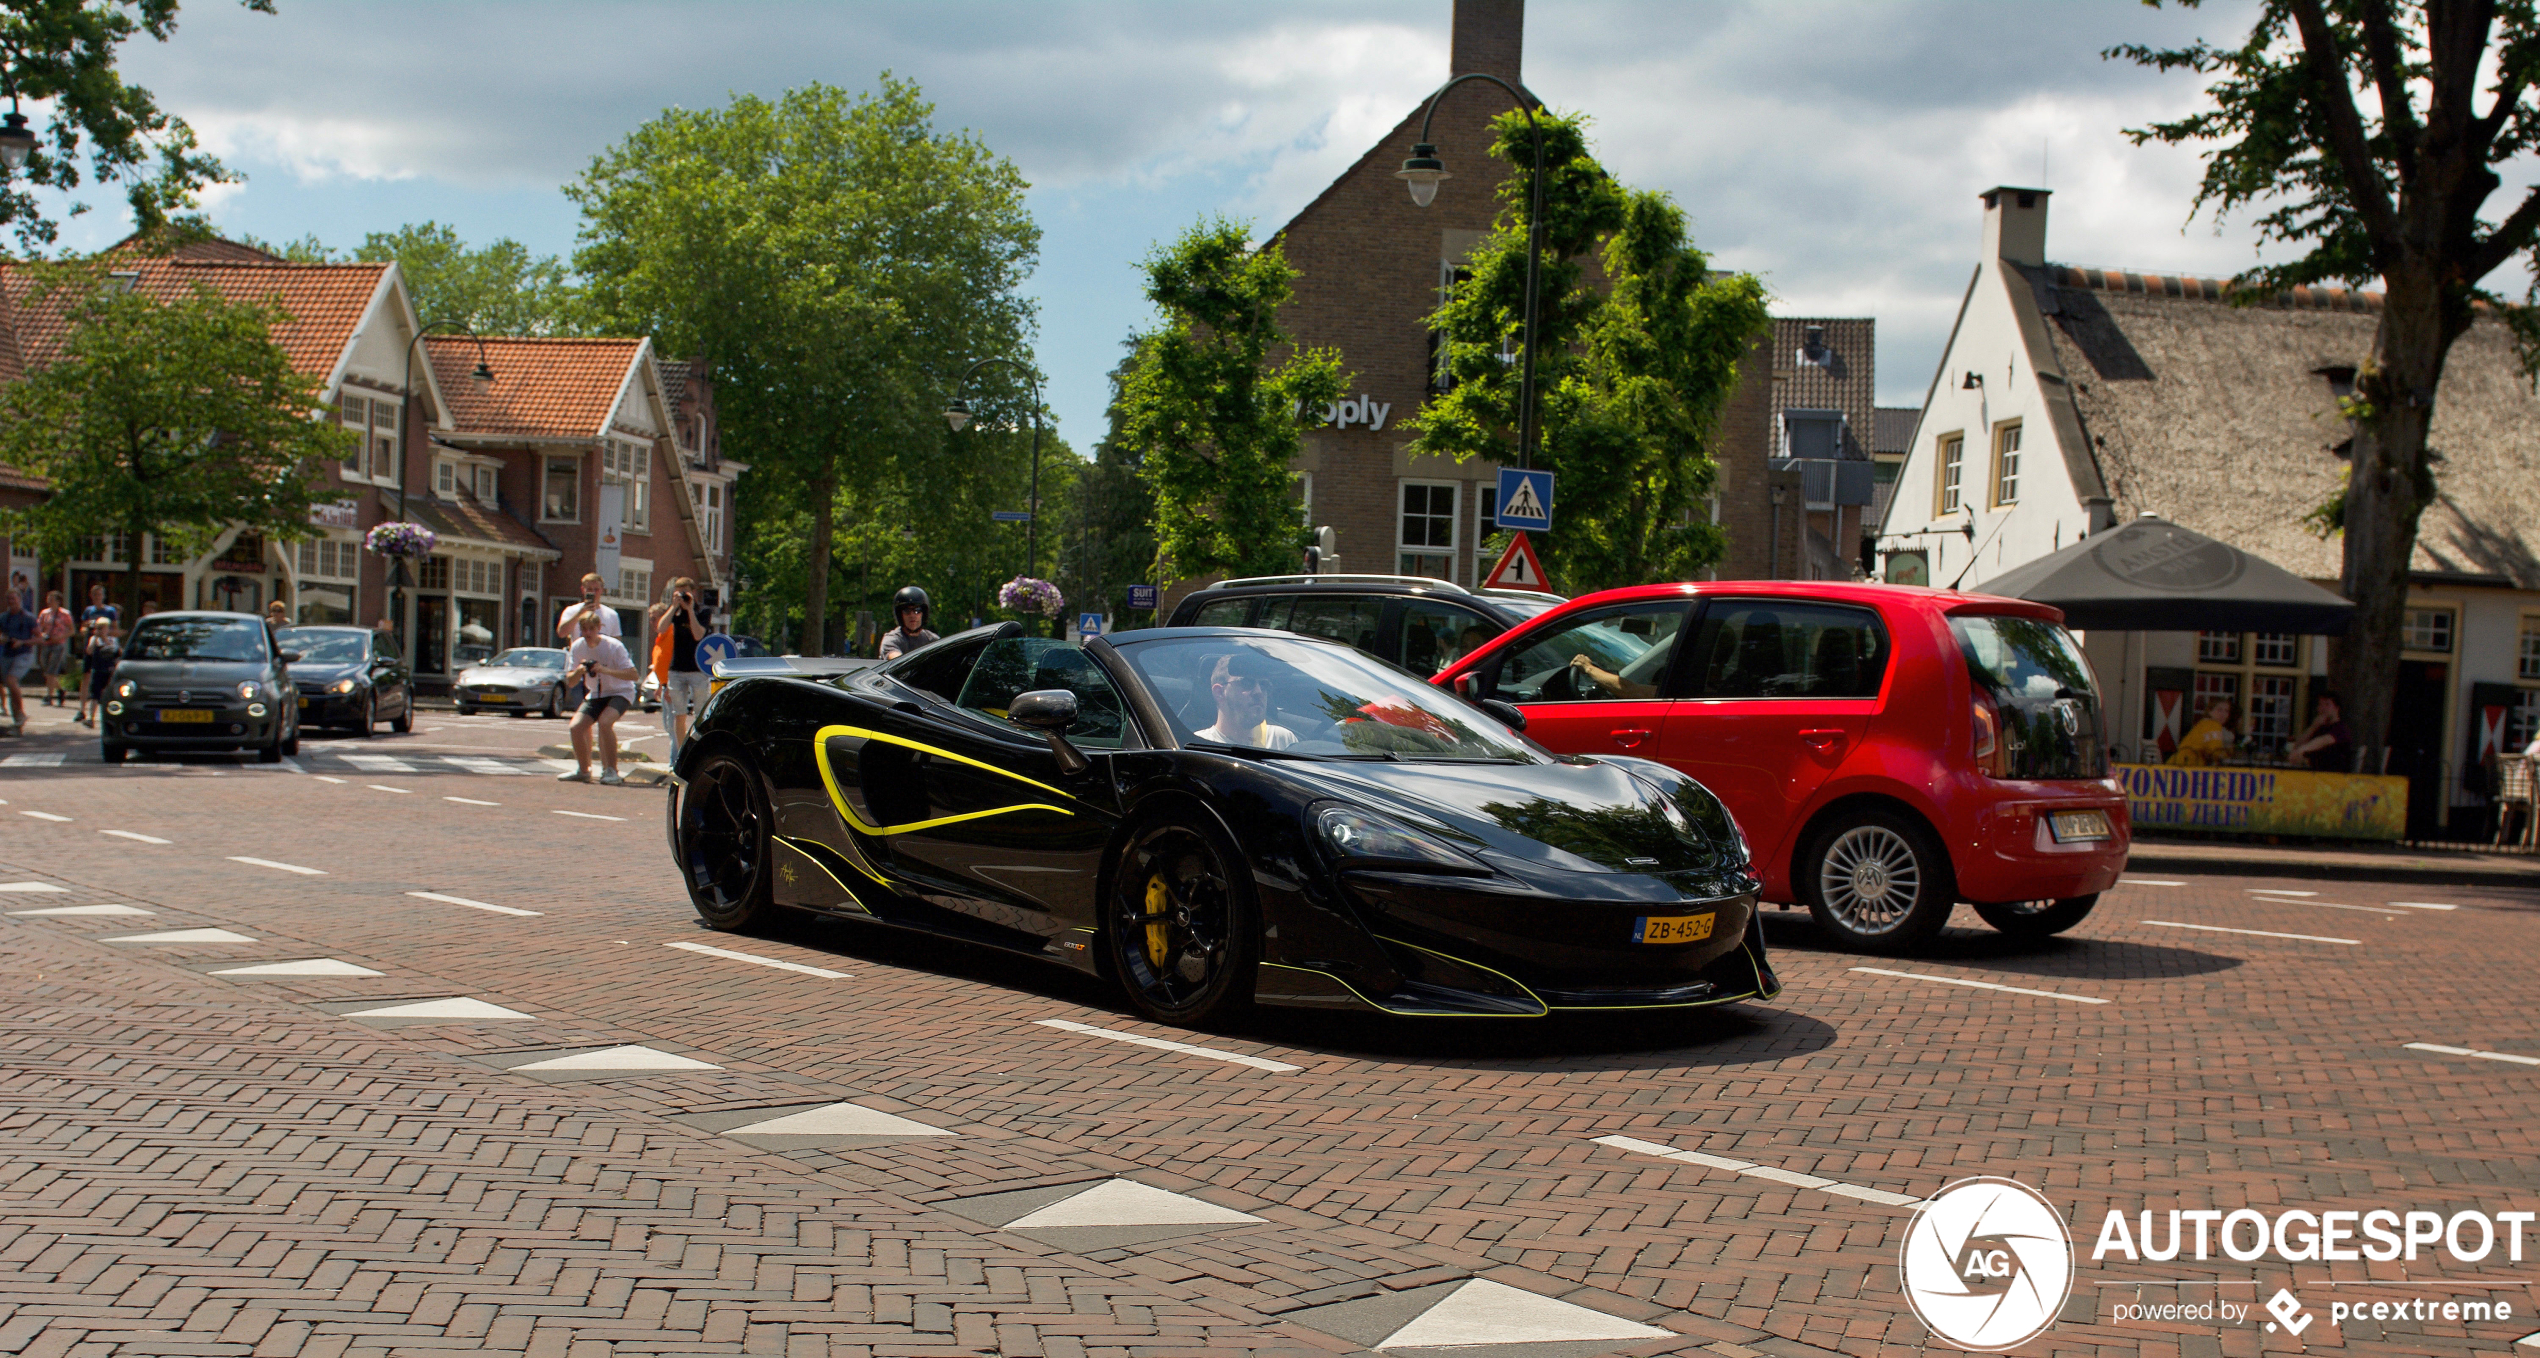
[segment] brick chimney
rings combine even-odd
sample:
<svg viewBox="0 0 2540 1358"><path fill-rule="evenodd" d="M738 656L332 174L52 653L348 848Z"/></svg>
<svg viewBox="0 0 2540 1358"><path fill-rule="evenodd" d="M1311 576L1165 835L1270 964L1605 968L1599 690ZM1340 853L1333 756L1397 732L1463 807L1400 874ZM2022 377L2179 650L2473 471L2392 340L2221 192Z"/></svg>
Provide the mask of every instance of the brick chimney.
<svg viewBox="0 0 2540 1358"><path fill-rule="evenodd" d="M1449 74L1486 73L1520 85L1524 7L1523 0L1454 0Z"/></svg>

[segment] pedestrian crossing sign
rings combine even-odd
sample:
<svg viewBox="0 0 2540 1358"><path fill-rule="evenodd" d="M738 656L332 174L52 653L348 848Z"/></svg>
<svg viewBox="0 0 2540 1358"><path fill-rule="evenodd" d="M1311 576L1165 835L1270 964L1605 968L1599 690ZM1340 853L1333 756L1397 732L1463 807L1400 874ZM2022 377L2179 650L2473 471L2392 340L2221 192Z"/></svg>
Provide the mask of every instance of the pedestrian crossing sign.
<svg viewBox="0 0 2540 1358"><path fill-rule="evenodd" d="M1553 504L1554 474L1549 471L1500 468L1495 527L1519 531L1549 532Z"/></svg>
<svg viewBox="0 0 2540 1358"><path fill-rule="evenodd" d="M1519 531L1512 539L1482 583L1482 587L1488 589L1517 589L1539 591L1548 590L1547 577L1525 534Z"/></svg>

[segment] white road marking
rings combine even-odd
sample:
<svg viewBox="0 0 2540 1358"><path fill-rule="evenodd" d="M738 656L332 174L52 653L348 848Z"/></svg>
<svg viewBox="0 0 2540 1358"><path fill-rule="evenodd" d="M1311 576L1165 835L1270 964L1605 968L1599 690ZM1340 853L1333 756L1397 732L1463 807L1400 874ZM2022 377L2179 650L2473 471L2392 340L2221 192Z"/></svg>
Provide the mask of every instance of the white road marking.
<svg viewBox="0 0 2540 1358"><path fill-rule="evenodd" d="M2465 1056L2528 1065L2540 1065L2540 1057L2463 1048L2425 1043L2407 1043L2406 1049L2458 1056Z"/></svg>
<svg viewBox="0 0 2540 1358"><path fill-rule="evenodd" d="M741 952L722 949L687 941L666 942L668 947L830 979L849 979L851 974L809 965L767 958Z"/></svg>
<svg viewBox="0 0 2540 1358"><path fill-rule="evenodd" d="M1966 979L1870 967L1852 967L1852 971L1885 976L1911 979L2041 997L2081 1003L2104 1004L2110 1002L2104 998L2020 987Z"/></svg>
<svg viewBox="0 0 2540 1358"><path fill-rule="evenodd" d="M451 998L395 1004L376 1008L345 1012L345 1017L494 1019L529 1019L532 1015L468 997Z"/></svg>
<svg viewBox="0 0 2540 1358"><path fill-rule="evenodd" d="M1469 1352L1486 1346L1680 1338L1671 1332L1484 1278L1467 1278L1444 1297L1372 1347L1386 1353Z"/></svg>
<svg viewBox="0 0 2540 1358"><path fill-rule="evenodd" d="M340 778L322 775L311 775L318 780L332 784L341 785L345 784L347 780Z"/></svg>
<svg viewBox="0 0 2540 1358"><path fill-rule="evenodd" d="M2298 904L2318 908L2327 908L2374 913L2386 916L2405 916L2407 911L2373 906L2356 905L2319 901L2288 901L2279 902L2289 904Z"/></svg>
<svg viewBox="0 0 2540 1358"><path fill-rule="evenodd" d="M722 1068L713 1064L636 1045L602 1049L506 1068L512 1071L634 1070L717 1070Z"/></svg>
<svg viewBox="0 0 2540 1358"><path fill-rule="evenodd" d="M219 928L200 928L138 935L112 937L101 940L106 942L183 944L188 943L232 943L255 942L255 938Z"/></svg>
<svg viewBox="0 0 2540 1358"><path fill-rule="evenodd" d="M392 756L353 754L348 753L337 756L363 771L374 773L415 773L414 767L403 760Z"/></svg>
<svg viewBox="0 0 2540 1358"><path fill-rule="evenodd" d="M1085 1227L1196 1224L1244 1224L1260 1222L1263 1218L1119 1177L1098 1183L1007 1223L1002 1229L1015 1230Z"/></svg>
<svg viewBox="0 0 2540 1358"><path fill-rule="evenodd" d="M534 911L492 904L452 895L426 891L408 891L407 896L453 904L500 914L523 917L540 917L543 912Z"/></svg>
<svg viewBox="0 0 2540 1358"><path fill-rule="evenodd" d="M384 973L332 958L316 958L246 966L215 971L209 974L227 976L311 976L334 977L379 977Z"/></svg>
<svg viewBox="0 0 2540 1358"><path fill-rule="evenodd" d="M2137 878L2129 876L2121 878L2119 885L2167 887L2183 887L2189 884L2185 881L2160 879Z"/></svg>
<svg viewBox="0 0 2540 1358"><path fill-rule="evenodd" d="M371 784L365 786L371 789L402 795L411 795L411 790L384 785Z"/></svg>
<svg viewBox="0 0 2540 1358"><path fill-rule="evenodd" d="M952 1132L857 1104L841 1102L784 1114L759 1123L728 1129L720 1134L727 1136L751 1135L756 1136L795 1135L820 1136L954 1136Z"/></svg>
<svg viewBox="0 0 2540 1358"><path fill-rule="evenodd" d="M165 845L173 842L167 839L140 833L114 829L100 830L101 834L148 844Z"/></svg>
<svg viewBox="0 0 2540 1358"><path fill-rule="evenodd" d="M18 813L23 816L56 823L69 823L74 818L41 811L23 810Z"/></svg>
<svg viewBox="0 0 2540 1358"><path fill-rule="evenodd" d="M445 755L440 757L448 764L475 773L491 775L526 775L531 771L516 764L484 756Z"/></svg>
<svg viewBox="0 0 2540 1358"><path fill-rule="evenodd" d="M2459 905L2443 903L2390 901L2385 903L2391 906L2400 908L2445 911L2459 910Z"/></svg>
<svg viewBox="0 0 2540 1358"><path fill-rule="evenodd" d="M56 916L154 916L155 912L124 904L93 904L86 905L14 911L6 912L13 916L47 917Z"/></svg>
<svg viewBox="0 0 2540 1358"><path fill-rule="evenodd" d="M1635 1153L1700 1165L1891 1206L1912 1206L1923 1200L1914 1197L1762 1165L1680 1149L1668 1145L1622 1136L1591 1137L1595 1143Z"/></svg>
<svg viewBox="0 0 2540 1358"><path fill-rule="evenodd" d="M551 813L573 817L622 822L628 818L599 814L557 809Z"/></svg>
<svg viewBox="0 0 2540 1358"><path fill-rule="evenodd" d="M281 766L291 773L305 775L307 771L296 758L286 757L280 761Z"/></svg>
<svg viewBox="0 0 2540 1358"><path fill-rule="evenodd" d="M1063 1020L1045 1019L1035 1021L1038 1025L1140 1046L1206 1058L1273 1072L1283 1073L1299 1071L1302 1066L1222 1050L1159 1039Z"/></svg>
<svg viewBox="0 0 2540 1358"><path fill-rule="evenodd" d="M502 805L497 802L454 796L444 796L442 800L463 804L492 807Z"/></svg>
<svg viewBox="0 0 2540 1358"><path fill-rule="evenodd" d="M56 885L33 881L0 884L0 893L59 894L64 893L69 889Z"/></svg>
<svg viewBox="0 0 2540 1358"><path fill-rule="evenodd" d="M2241 929L2164 921L2146 920L2146 924L2161 927L2170 927L2200 931L2347 945L2360 946L2362 941L2354 939Z"/></svg>
<svg viewBox="0 0 2540 1358"><path fill-rule="evenodd" d="M2317 891L2281 889L2259 889L2244 889L2245 894L2297 897L2314 897L2318 895Z"/></svg>
<svg viewBox="0 0 2540 1358"><path fill-rule="evenodd" d="M14 754L0 758L0 767L57 767L62 765L66 757L62 752Z"/></svg>
<svg viewBox="0 0 2540 1358"><path fill-rule="evenodd" d="M322 870L253 857L243 856L229 856L228 860L246 864L265 867L302 875L329 875Z"/></svg>

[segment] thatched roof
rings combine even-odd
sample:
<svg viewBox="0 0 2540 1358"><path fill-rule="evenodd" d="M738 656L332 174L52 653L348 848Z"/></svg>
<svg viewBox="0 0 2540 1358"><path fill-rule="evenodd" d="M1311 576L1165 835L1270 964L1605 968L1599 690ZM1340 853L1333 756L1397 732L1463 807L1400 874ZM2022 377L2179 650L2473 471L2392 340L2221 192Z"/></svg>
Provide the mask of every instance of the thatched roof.
<svg viewBox="0 0 2540 1358"><path fill-rule="evenodd" d="M2334 581L2340 574L2340 543L2314 536L2302 519L2341 487L2348 425L2337 413L2332 381L2363 365L2370 353L2381 300L2377 293L2315 288L2255 306L2231 306L2220 281L2051 266L2028 273L2088 444L2122 521L2147 511L2244 549L2308 579ZM2424 515L2412 570L2507 577L2522 588L2540 589L2530 507L2540 494L2540 406L2503 325L2483 318L2452 348L2432 430L2439 500Z"/></svg>

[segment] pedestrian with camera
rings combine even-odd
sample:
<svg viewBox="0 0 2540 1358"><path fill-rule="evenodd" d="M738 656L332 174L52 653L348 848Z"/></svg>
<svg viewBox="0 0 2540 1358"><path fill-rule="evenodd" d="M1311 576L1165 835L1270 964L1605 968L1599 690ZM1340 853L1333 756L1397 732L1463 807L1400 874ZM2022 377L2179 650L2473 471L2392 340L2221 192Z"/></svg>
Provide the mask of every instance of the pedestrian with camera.
<svg viewBox="0 0 2540 1358"><path fill-rule="evenodd" d="M708 679L697 659L697 644L714 631L709 608L700 601L694 579L682 577L670 581L664 600L666 611L660 625L669 645L666 665L660 677L663 721L670 738L670 761L675 765L697 708L701 706L708 692Z"/></svg>
<svg viewBox="0 0 2540 1358"><path fill-rule="evenodd" d="M639 672L621 641L606 634L601 619L601 613L583 612L578 621L579 636L567 650L567 679L581 686L587 694L569 728L578 768L558 776L558 782L590 782L594 743L598 748L602 770L597 782L612 786L624 784L617 767L619 749L615 726L622 714L633 706Z"/></svg>

